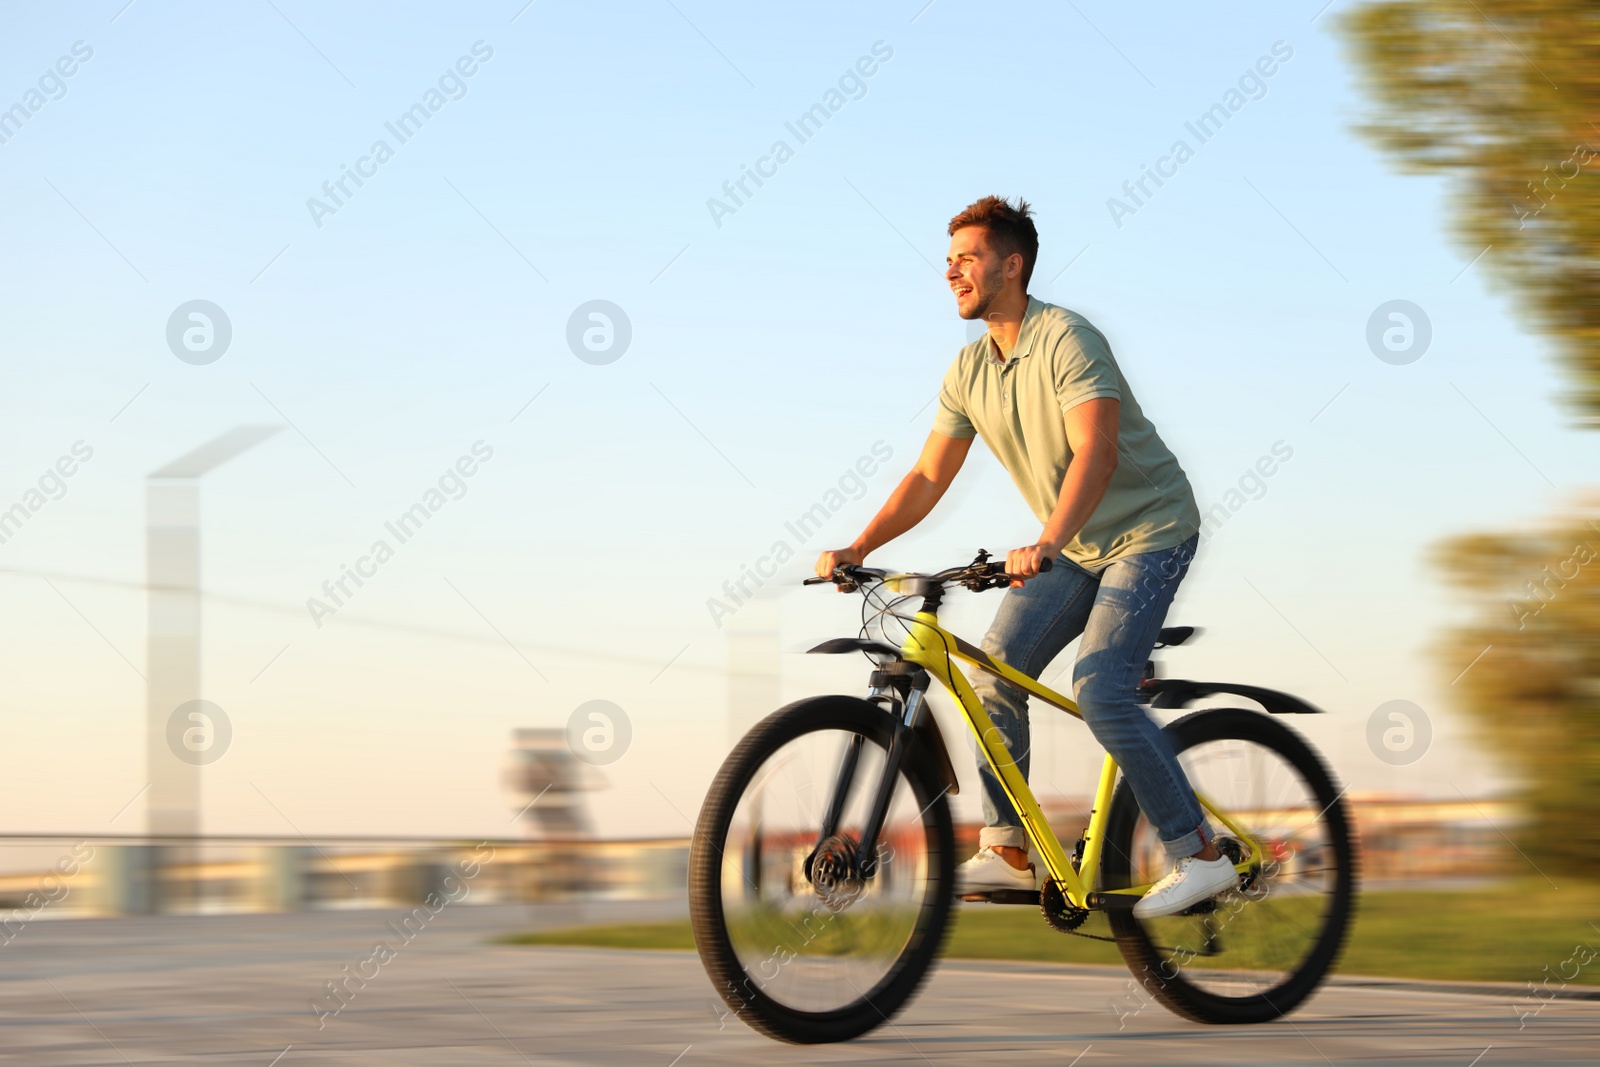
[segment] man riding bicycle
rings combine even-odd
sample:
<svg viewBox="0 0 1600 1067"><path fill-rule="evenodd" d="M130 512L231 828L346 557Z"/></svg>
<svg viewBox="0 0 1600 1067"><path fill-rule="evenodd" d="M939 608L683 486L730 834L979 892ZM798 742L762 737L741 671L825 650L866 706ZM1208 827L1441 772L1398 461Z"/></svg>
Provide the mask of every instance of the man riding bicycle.
<svg viewBox="0 0 1600 1067"><path fill-rule="evenodd" d="M962 350L945 375L932 431L915 466L851 546L820 554L815 573L828 577L838 565L855 563L919 523L940 500L959 471L976 435L1001 461L1044 528L1037 542L1008 552L1006 571L1017 576L982 644L983 650L1035 678L1073 639L1082 636L1073 676L1073 694L1092 733L1117 762L1175 865L1133 909L1140 918L1177 913L1238 883L1234 865L1216 849L1201 807L1166 737L1135 698L1138 680L1197 545L1200 516L1186 475L1134 398L1103 336L1081 315L1030 296L1026 289L1037 259L1038 237L1028 204L990 196L973 203L950 221L946 276L962 319L986 321L987 334ZM984 818L977 854L958 868L958 894L1038 888L1043 874L1031 860L1021 820L991 768L979 757ZM972 684L1023 777L1028 773L1030 740L1026 692L979 670Z"/></svg>

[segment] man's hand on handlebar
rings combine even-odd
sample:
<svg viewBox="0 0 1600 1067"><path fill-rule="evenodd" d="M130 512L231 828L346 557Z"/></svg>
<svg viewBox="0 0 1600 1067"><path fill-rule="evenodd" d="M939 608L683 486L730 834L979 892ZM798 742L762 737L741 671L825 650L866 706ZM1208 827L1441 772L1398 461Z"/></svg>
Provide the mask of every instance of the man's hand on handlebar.
<svg viewBox="0 0 1600 1067"><path fill-rule="evenodd" d="M1042 570L1049 569L1060 552L1062 547L1043 543L1036 544L1012 550L1008 553L1005 571L1014 578L1010 585L1013 588L1021 587L1025 581L1037 576Z"/></svg>
<svg viewBox="0 0 1600 1067"><path fill-rule="evenodd" d="M825 551L820 554L814 569L817 576L824 579L831 578L836 567L849 564L860 565L864 562L865 553L852 546L840 549Z"/></svg>
<svg viewBox="0 0 1600 1067"><path fill-rule="evenodd" d="M1012 572L1009 565L990 559L988 551L980 551L972 563L927 574L902 574L894 577L903 580L930 581L940 588L959 585L974 591L1016 586L1044 571L1051 570L1056 558L1047 545L1036 545L1010 553L1008 564L1028 564L1032 569L1026 574ZM832 581L841 592L857 592L863 582L875 585L891 577L890 572L864 567L861 562L866 553L853 547L821 553L817 562L815 575L802 581L805 586Z"/></svg>

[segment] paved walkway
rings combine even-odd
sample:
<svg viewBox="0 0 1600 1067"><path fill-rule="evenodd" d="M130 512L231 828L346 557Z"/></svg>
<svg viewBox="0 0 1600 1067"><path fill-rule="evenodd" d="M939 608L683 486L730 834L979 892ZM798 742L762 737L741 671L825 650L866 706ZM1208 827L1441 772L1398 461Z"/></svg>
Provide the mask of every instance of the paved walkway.
<svg viewBox="0 0 1600 1067"><path fill-rule="evenodd" d="M1185 1023L1152 1003L1138 1011L1125 973L1114 970L948 961L896 1023L846 1046L798 1047L776 1044L731 1021L720 1030L709 983L693 954L486 945L497 933L542 926L663 916L682 907L594 904L555 909L501 906L447 908L405 942L388 927L401 913L372 911L238 917L78 920L32 923L0 952L0 1065L188 1064L305 1067L312 1065L490 1065L680 1067L719 1064L1071 1064L1299 1064L1424 1065L1595 1064L1600 1058L1600 1001L1557 1000L1520 1025L1509 996L1403 989L1381 984L1331 985L1291 1019L1255 1028L1221 1029ZM339 1013L319 1017L311 1003L346 968L374 976ZM387 962L367 963L380 939L401 950Z"/></svg>

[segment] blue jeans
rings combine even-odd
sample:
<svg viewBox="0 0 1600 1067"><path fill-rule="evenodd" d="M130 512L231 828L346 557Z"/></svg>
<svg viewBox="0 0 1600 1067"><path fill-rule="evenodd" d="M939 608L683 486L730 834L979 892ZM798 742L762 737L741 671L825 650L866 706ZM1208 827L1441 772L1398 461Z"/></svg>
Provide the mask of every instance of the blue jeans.
<svg viewBox="0 0 1600 1067"><path fill-rule="evenodd" d="M1072 640L1083 635L1073 674L1073 695L1096 740L1113 756L1171 857L1198 853L1211 836L1195 794L1165 735L1135 698L1137 685L1177 589L1191 562L1199 535L1174 548L1124 557L1095 574L1061 556L1050 570L1008 591L982 645L984 651L1035 678ZM1026 691L973 668L972 685L1024 778L1028 776L1030 739ZM985 823L979 846L1028 847L1020 819L997 777L979 754Z"/></svg>

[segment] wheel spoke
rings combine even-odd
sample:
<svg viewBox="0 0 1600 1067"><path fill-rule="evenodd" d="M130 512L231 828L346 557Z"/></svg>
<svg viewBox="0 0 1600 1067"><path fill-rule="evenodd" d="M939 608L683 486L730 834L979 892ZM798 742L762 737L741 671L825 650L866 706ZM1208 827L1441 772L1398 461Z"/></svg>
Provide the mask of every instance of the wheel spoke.
<svg viewBox="0 0 1600 1067"><path fill-rule="evenodd" d="M730 812L724 841L710 844L723 853L720 873L704 888L719 897L714 912L691 899L691 910L719 915L728 953L725 969L734 983L791 1013L835 1013L861 1006L862 994L881 990L903 970L902 960L923 944L930 915L927 905L942 896L948 909L951 858L936 831L941 822L948 834L948 811L936 790L912 788L907 776L927 768L902 766L891 786L889 805L878 840L878 864L870 879L859 878L859 846L886 767L888 740L856 730L819 728L800 731L752 761L742 787L724 801ZM834 833L822 840L821 828L838 783L841 764L853 738L862 737L852 788L845 794ZM941 931L947 917L936 914Z"/></svg>
<svg viewBox="0 0 1600 1067"><path fill-rule="evenodd" d="M1144 967L1159 975L1156 995L1180 1013L1211 1022L1253 1021L1273 1017L1303 999L1327 971L1345 930L1354 861L1338 793L1318 760L1290 730L1253 713L1226 709L1198 713L1168 728L1192 785L1264 847L1264 865L1250 889L1219 896L1212 912L1139 921L1126 914L1110 916L1124 955L1137 974ZM1113 804L1113 821L1133 862L1121 885L1150 883L1162 874L1166 860L1153 827L1139 814L1130 790Z"/></svg>

